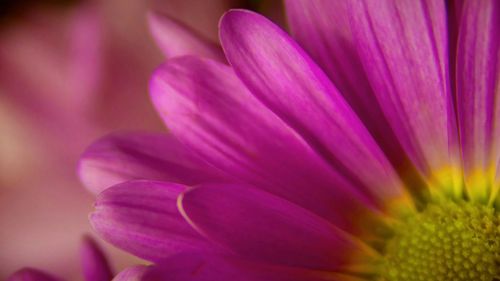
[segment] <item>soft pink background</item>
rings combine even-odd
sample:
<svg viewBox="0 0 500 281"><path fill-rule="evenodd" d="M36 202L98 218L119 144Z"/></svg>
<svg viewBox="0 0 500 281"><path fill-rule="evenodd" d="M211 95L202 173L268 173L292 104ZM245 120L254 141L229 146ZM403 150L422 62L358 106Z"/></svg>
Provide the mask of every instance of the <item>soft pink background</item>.
<svg viewBox="0 0 500 281"><path fill-rule="evenodd" d="M146 23L147 5L155 5L164 12L183 21L215 40L218 18L228 7L227 1L175 0L149 2L140 0L103 0L93 1L68 9L35 8L27 12L15 22L0 28L0 281L23 266L40 268L71 280L80 280L79 245L82 234L91 232L86 216L92 209L93 196L81 187L75 173L75 167L79 155L88 144L105 133L119 129L164 130L150 104L146 88L150 72L164 59L150 37ZM99 241L108 251L117 270L139 261Z"/></svg>

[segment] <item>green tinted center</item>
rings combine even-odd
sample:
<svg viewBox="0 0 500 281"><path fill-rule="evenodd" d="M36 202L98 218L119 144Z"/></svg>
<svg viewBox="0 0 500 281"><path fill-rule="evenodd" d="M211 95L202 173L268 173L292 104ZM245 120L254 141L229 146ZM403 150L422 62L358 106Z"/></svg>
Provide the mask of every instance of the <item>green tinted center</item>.
<svg viewBox="0 0 500 281"><path fill-rule="evenodd" d="M395 236L388 241L383 262L382 280L391 281L456 281L465 280L492 281L500 280L500 218L498 214L493 208L465 203L449 203L429 205L424 211L409 218L395 230Z"/></svg>

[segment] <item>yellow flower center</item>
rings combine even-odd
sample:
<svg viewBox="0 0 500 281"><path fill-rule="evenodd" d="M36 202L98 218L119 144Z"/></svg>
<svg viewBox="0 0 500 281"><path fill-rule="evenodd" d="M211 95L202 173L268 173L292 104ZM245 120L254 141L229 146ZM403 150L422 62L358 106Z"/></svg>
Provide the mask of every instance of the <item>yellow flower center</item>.
<svg viewBox="0 0 500 281"><path fill-rule="evenodd" d="M395 228L395 234L387 243L382 264L381 278L385 281L456 281L466 280L489 281L500 280L500 216L493 208L466 202L456 203L449 202L441 203L430 204L425 210L406 218L404 223Z"/></svg>

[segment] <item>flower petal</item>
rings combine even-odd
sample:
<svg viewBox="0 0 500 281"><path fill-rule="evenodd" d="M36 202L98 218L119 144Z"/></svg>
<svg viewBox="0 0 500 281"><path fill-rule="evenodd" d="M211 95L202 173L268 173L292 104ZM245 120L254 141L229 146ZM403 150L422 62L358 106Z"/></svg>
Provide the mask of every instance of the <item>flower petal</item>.
<svg viewBox="0 0 500 281"><path fill-rule="evenodd" d="M297 41L312 57L322 68L343 96L359 117L397 169L408 165L402 164L409 161L385 117L372 90L354 45L347 12L347 1L334 1L324 0L320 1L298 0L287 0L286 5L286 10L292 33Z"/></svg>
<svg viewBox="0 0 500 281"><path fill-rule="evenodd" d="M332 80L337 88L345 95L349 96L358 92L366 92L366 97L374 101L369 94L371 90L370 86L356 52L353 48L352 38L347 11L347 4L343 1L327 1L286 0L286 11L294 37L321 67Z"/></svg>
<svg viewBox="0 0 500 281"><path fill-rule="evenodd" d="M220 25L220 38L228 60L241 80L259 100L274 112L300 135L335 169L344 175L364 193L380 202L401 197L403 193L400 182L392 167L369 133L348 105L325 75L296 43L278 27L264 17L249 11L234 10L225 14Z"/></svg>
<svg viewBox="0 0 500 281"><path fill-rule="evenodd" d="M466 1L463 8L462 21L459 32L457 70L457 90L459 123L467 190L472 199L486 201L495 199L490 197L496 172L496 166L500 158L500 103L500 3L496 1Z"/></svg>
<svg viewBox="0 0 500 281"><path fill-rule="evenodd" d="M189 153L171 134L132 133L109 135L95 142L85 151L80 160L78 170L81 181L91 191L96 194L113 185L133 179L146 179L176 182L188 185L192 185L207 181L213 181L221 178L214 169L205 164L202 160Z"/></svg>
<svg viewBox="0 0 500 281"><path fill-rule="evenodd" d="M301 267L320 270L333 270L338 269L347 264L365 263L372 250L360 242L356 241L349 235L320 217L290 202L266 192L248 186L236 185L203 185L185 192L179 199L182 213L198 231L217 243L241 256L258 262L281 265Z"/></svg>
<svg viewBox="0 0 500 281"><path fill-rule="evenodd" d="M184 186L176 184L151 181L131 181L108 188L97 197L95 211L91 214L90 219L92 226L102 238L116 246L142 258L153 261L157 261L179 252L187 250L199 250L208 247L206 242L183 218L177 210L176 201L178 195L184 190Z"/></svg>
<svg viewBox="0 0 500 281"><path fill-rule="evenodd" d="M185 25L165 15L158 12L151 12L148 17L150 29L154 38L166 57L170 58L172 57L186 55L193 55L215 59L223 62L225 59L221 48L214 43L210 42Z"/></svg>
<svg viewBox="0 0 500 281"><path fill-rule="evenodd" d="M211 281L215 280L220 281L231 281L235 280L242 281L327 281L359 281L359 279L345 279L337 274L329 272L317 272L303 269L281 268L273 268L268 265L264 265L246 262L235 258L207 255L201 255L198 253L183 253L172 257L155 266L145 274L143 281Z"/></svg>
<svg viewBox="0 0 500 281"><path fill-rule="evenodd" d="M212 61L190 57L170 59L155 72L151 84L151 93L154 104L173 134L189 148L211 164L242 181L247 182L292 201L334 222L341 227L349 228L358 214L372 203L359 193L356 186L347 182L339 173L335 173L308 145L298 134L253 97L237 78L229 66Z"/></svg>
<svg viewBox="0 0 500 281"><path fill-rule="evenodd" d="M393 1L369 1L357 0L348 2L353 35L360 57L382 109L396 134L412 161L430 184L442 187L455 187L459 184L454 177L453 171L459 164L456 127L452 96L449 89L446 17L444 1L415 1L411 0Z"/></svg>
<svg viewBox="0 0 500 281"><path fill-rule="evenodd" d="M49 274L39 270L31 268L24 268L20 270L11 275L7 280L8 281L60 281L62 280L55 277L54 277Z"/></svg>
<svg viewBox="0 0 500 281"><path fill-rule="evenodd" d="M113 278L113 274L109 264L103 252L96 243L90 236L86 236L82 242L81 251L81 260L83 272L83 275L87 281L108 281Z"/></svg>
<svg viewBox="0 0 500 281"><path fill-rule="evenodd" d="M113 278L112 281L142 281L144 280L144 276L149 269L150 271L150 267L146 266L139 265L137 266L129 267L122 271Z"/></svg>

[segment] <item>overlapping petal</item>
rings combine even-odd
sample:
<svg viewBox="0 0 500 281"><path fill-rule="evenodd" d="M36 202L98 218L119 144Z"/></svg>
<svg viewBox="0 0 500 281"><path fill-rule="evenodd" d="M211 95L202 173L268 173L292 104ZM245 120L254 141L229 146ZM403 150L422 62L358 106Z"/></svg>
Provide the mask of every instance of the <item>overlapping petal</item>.
<svg viewBox="0 0 500 281"><path fill-rule="evenodd" d="M356 51L353 47L353 41L348 18L346 1L334 1L322 0L318 1L296 0L285 1L286 5L287 18L290 23L292 33L297 41L311 56L321 67L347 99L352 95L357 95L364 92L366 98L374 101L374 97L370 97L371 89Z"/></svg>
<svg viewBox="0 0 500 281"><path fill-rule="evenodd" d="M228 258L223 256L203 255L195 253L183 253L172 257L155 266L144 275L143 281L231 281L235 280L242 281L344 281L359 281L359 279L345 276L340 274L328 272L317 272L309 270L285 267L273 267L268 265L252 263L233 258Z"/></svg>
<svg viewBox="0 0 500 281"><path fill-rule="evenodd" d="M394 165L396 169L405 169L406 156L385 117L372 90L354 45L347 12L347 1L336 1L322 0L318 1L300 0L290 0L285 2L288 20L294 37L298 42L322 68L342 95L360 118Z"/></svg>
<svg viewBox="0 0 500 281"><path fill-rule="evenodd" d="M81 180L88 189L96 194L111 186L128 180L139 179L159 180L176 182L188 185L192 185L208 181L219 181L223 178L215 169L210 167L202 160L190 153L170 134L140 133L123 133L106 136L92 144L84 153L80 159L78 171Z"/></svg>
<svg viewBox="0 0 500 281"><path fill-rule="evenodd" d="M229 66L213 61L189 57L172 59L157 70L151 83L151 92L154 104L173 134L188 147L210 163L233 176L239 181L248 182L288 199L325 217L346 228L350 227L355 220L350 220L372 203L360 194L357 188L332 170L309 146L298 134L252 96L235 75Z"/></svg>
<svg viewBox="0 0 500 281"><path fill-rule="evenodd" d="M476 200L486 201L495 199L490 197L494 184L497 163L500 159L500 30L500 3L496 1L466 1L463 9L461 26L459 32L457 68L457 100L461 140L466 182L469 195Z"/></svg>
<svg viewBox="0 0 500 281"><path fill-rule="evenodd" d="M113 278L112 281L144 281L144 276L148 271L151 267L140 265L136 266L130 267L122 271ZM160 280L155 280L158 281Z"/></svg>
<svg viewBox="0 0 500 281"><path fill-rule="evenodd" d="M227 58L238 76L254 95L300 135L319 154L337 171L341 172L365 194L377 201L390 200L402 196L401 184L392 167L369 133L333 85L322 71L294 41L283 31L264 17L249 11L234 10L227 13L221 21L220 32L221 42Z"/></svg>
<svg viewBox="0 0 500 281"><path fill-rule="evenodd" d="M184 253L182 254L176 255L160 263L146 273L143 279L145 281L209 281L213 280L228 281L232 280L251 281L258 280L253 278L229 262L217 257L206 257L196 253Z"/></svg>
<svg viewBox="0 0 500 281"><path fill-rule="evenodd" d="M225 61L222 49L216 44L210 41L190 28L179 22L169 17L158 12L151 12L148 18L151 31L158 45L166 57L170 58L172 57L186 55L195 55L215 59L221 61Z"/></svg>
<svg viewBox="0 0 500 281"><path fill-rule="evenodd" d="M155 181L132 181L105 190L98 198L97 209L91 218L94 227L105 239L130 252L156 262L157 266L132 268L119 278L141 278L145 280L340 280L359 280L332 272L348 272L365 279L378 256L377 252L353 236L359 232L352 222L367 212L380 214L393 200L410 204L399 179L388 160L372 136L394 131L398 140L430 187L462 197L459 154L459 124L469 194L473 199L492 202L499 190L493 186L500 158L498 95L500 87L500 45L498 36L500 25L500 5L485 1L469 2L459 8L462 27L458 44L458 97L453 96L449 76L446 13L443 2L402 0L373 2L354 0L349 2L325 2L319 6L305 2L288 2L291 13L310 13L309 17L295 24L302 42L343 91L355 94L342 96L323 72L286 33L264 18L251 12L231 10L221 21L221 38L230 66L213 60L190 57L176 58L164 64L155 72L151 85L153 102L167 125L181 142L199 157L177 166L162 167L169 175L162 174L156 178L170 181L170 175L186 173L178 183L202 184L187 190L185 185ZM134 175L147 175L158 166L156 162L144 165L144 155L152 155L146 142L132 162ZM362 120L385 119L391 127L365 127L354 111L361 113ZM332 29L326 25L329 10L337 8L338 25ZM121 173L128 170L113 163L114 170L110 182L126 179ZM231 175L224 177L214 176L214 172L203 161ZM200 179L193 180L189 172L206 171ZM173 24L158 18L153 18L153 25ZM335 73L336 67L348 69L346 77ZM227 180L234 183L210 184L203 182ZM477 38L471 35L481 30L488 31ZM487 53L486 58L476 58L475 53ZM344 50L346 42L357 50ZM381 111L373 110L369 105L380 105ZM223 256L205 253L214 249ZM166 150L170 158L173 151L170 145ZM135 151L113 155L135 155ZM160 35L158 40L167 40L167 34ZM458 104L458 125L454 104ZM146 172L135 172L146 165ZM373 217L363 216L364 223ZM326 38L331 29L334 37ZM476 171L482 171L476 181Z"/></svg>
<svg viewBox="0 0 500 281"><path fill-rule="evenodd" d="M349 12L354 41L366 72L380 104L395 133L413 162L431 184L457 189L460 184L454 176L459 162L457 150L457 135L452 97L449 86L446 17L444 2L438 1L369 1L358 0L349 2Z"/></svg>
<svg viewBox="0 0 500 281"><path fill-rule="evenodd" d="M90 215L90 220L93 227L101 237L118 247L123 249L137 256L153 261L159 261L169 256L183 251L204 250L209 247L205 240L186 222L177 209L176 201L179 194L184 191L185 187L177 184L141 180L143 181L131 181L114 186L101 193L97 198L94 212Z"/></svg>
<svg viewBox="0 0 500 281"><path fill-rule="evenodd" d="M336 270L346 265L367 262L374 251L326 220L288 201L252 187L239 185L203 185L185 192L179 199L182 213L197 230L224 247L246 258L264 263L323 270Z"/></svg>
<svg viewBox="0 0 500 281"><path fill-rule="evenodd" d="M111 268L107 260L102 251L93 239L89 237L85 237L81 249L81 259L83 275L86 281L110 281L113 277L113 273Z"/></svg>

